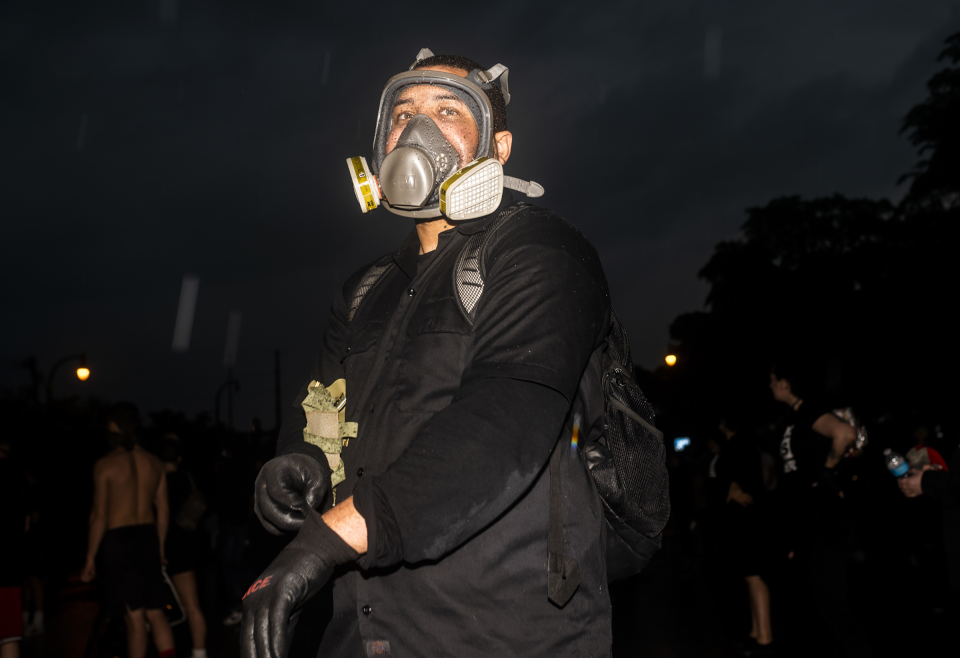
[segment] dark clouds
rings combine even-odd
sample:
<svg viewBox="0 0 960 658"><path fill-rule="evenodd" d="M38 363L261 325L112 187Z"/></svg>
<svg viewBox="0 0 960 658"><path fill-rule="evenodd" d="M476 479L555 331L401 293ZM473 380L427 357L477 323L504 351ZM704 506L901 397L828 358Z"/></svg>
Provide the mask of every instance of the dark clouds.
<svg viewBox="0 0 960 658"><path fill-rule="evenodd" d="M7 2L1 11L0 39L5 70L0 167L5 235L3 353L8 360L35 354L45 366L63 354L86 349L95 375L83 387L63 377L59 391L133 398L148 408L209 409L223 370L221 363L229 310L243 310L238 371L242 384L237 417L271 416L272 350L283 350L285 402L299 384L316 349L330 298L349 272L394 247L410 227L383 210L364 217L357 211L344 168L345 157L368 153L380 88L424 46L509 65L513 100L509 110L516 143L508 173L539 181L548 189L543 202L583 228L602 255L617 305L634 339L636 360L649 367L661 359L672 317L701 306L706 290L695 277L717 241L735 235L745 209L781 194L897 196L896 180L916 158L897 130L906 110L921 99L943 38L960 27L958 5L948 2L833 2L489 3L483 15L391 6L360 15L356 6L333 9L314 3L180 1L176 26L159 22L159 2ZM169 352L181 279L186 271L200 274L200 293L191 351L177 356ZM711 28L722 35L719 77L704 78L704 37ZM26 373L7 368L1 381L10 387L26 380Z"/></svg>

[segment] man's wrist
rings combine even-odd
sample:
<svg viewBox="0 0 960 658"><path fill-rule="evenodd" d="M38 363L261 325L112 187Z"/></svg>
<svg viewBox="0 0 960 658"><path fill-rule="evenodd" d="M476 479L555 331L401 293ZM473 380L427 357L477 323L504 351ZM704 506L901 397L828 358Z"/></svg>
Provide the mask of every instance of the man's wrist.
<svg viewBox="0 0 960 658"><path fill-rule="evenodd" d="M325 515L320 515L316 510L308 509L304 522L290 546L298 545L302 548L313 550L320 546L324 546L328 557L332 559L334 564L342 564L355 561L360 557L360 553L335 529L325 521Z"/></svg>
<svg viewBox="0 0 960 658"><path fill-rule="evenodd" d="M364 554L368 551L367 532L366 520L356 511L352 496L322 515L322 522L329 527L352 549L359 554Z"/></svg>

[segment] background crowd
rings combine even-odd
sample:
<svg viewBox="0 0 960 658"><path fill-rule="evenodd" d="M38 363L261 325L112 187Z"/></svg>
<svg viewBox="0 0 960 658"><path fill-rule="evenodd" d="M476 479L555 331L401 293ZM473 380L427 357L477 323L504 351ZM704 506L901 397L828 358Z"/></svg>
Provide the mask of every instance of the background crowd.
<svg viewBox="0 0 960 658"><path fill-rule="evenodd" d="M885 447L905 455L915 470L960 471L957 434L953 417L927 417L910 413L858 419L869 431L867 444L859 451L852 442L833 468L818 467L809 480L819 484L798 497L790 489L783 444L785 429L793 425L793 446L815 439L814 423L820 415L843 411L798 371L781 366L774 370L775 381L805 381L802 397L775 399L777 385L756 381L771 403L758 411L733 404L707 428L668 446L672 512L661 553L641 576L614 585L615 655L632 655L631 647L669 645L668 629L678 623L696 629L696 642L680 655L752 655L807 655L806 651L837 651L826 655L884 655L891 646L919 643L933 647L946 641L958 606L957 494L906 497L885 464ZM101 592L79 580L87 545L93 462L110 450L105 424L109 408L66 404L51 409L21 401L3 400L3 411L20 436L44 436L44 442L3 440L1 447L5 501L17 501L14 482L22 481L22 517L17 517L15 503L5 506L4 578L22 583L25 655L90 656L125 655L124 620L110 617L100 608ZM241 595L285 542L265 532L252 512L253 483L262 464L273 455L275 435L253 422L250 432L232 432L199 419L164 413L147 415L137 433L141 445L164 461L171 504L167 570L180 595L167 611L181 656L200 646L212 656L234 656ZM643 612L647 604L673 609L674 621L665 627ZM802 468L828 460L830 439L825 437ZM662 418L669 437L677 435L666 412ZM803 416L793 408L798 398L811 412Z"/></svg>
<svg viewBox="0 0 960 658"><path fill-rule="evenodd" d="M720 243L700 275L710 284L708 310L679 316L670 330L677 364L637 373L641 386L658 410L658 424L668 439L672 514L662 549L642 575L613 585L615 655L881 655L910 651L912 656L955 653L958 578L958 497L941 475L959 472L956 375L960 358L949 319L957 280L954 256L960 220L960 37L959 33L948 40L927 98L907 115L902 126L923 157L905 177L909 189L901 201L786 197L749 211L741 239ZM124 656L126 627L103 612L97 582L83 583L94 462L107 452L107 401L41 400L35 384L0 397L0 485L3 489L0 591L18 587L23 607L23 654L37 656ZM253 513L253 481L274 450L277 428L264 429L255 418L247 431L234 431L202 414L194 418L164 410L144 414L136 434L140 445L163 461L169 479L172 533L183 549L169 570L180 597L167 610L181 655L202 647L212 656L235 656L241 595L285 541L265 533ZM900 481L887 469L887 449L905 456L916 475ZM867 429L867 443L857 444L857 426Z"/></svg>

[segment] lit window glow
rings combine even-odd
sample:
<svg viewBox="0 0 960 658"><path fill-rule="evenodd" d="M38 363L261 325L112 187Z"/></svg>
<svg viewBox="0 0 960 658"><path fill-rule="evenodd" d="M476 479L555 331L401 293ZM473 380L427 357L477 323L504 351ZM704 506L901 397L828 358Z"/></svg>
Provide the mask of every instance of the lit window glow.
<svg viewBox="0 0 960 658"><path fill-rule="evenodd" d="M670 354L665 357L665 361L668 366L673 366L677 363L677 359L676 355Z"/></svg>
<svg viewBox="0 0 960 658"><path fill-rule="evenodd" d="M81 367L77 369L76 374L79 380L85 381L89 378L90 374L90 370L86 367Z"/></svg>

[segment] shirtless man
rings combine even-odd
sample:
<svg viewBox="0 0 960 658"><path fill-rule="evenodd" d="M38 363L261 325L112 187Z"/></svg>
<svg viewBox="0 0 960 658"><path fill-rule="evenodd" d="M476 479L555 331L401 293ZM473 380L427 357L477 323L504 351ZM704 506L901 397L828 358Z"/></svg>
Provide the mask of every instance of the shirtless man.
<svg viewBox="0 0 960 658"><path fill-rule="evenodd" d="M94 498L89 524L90 530L86 563L81 576L86 583L96 576L95 559L99 551L106 602L111 615L123 614L127 629L128 654L130 658L145 658L147 651L147 619L151 625L154 642L160 658L171 658L175 655L172 631L162 611L165 584L162 577L163 549L169 518L165 471L160 461L137 445L136 435L139 413L134 404L122 402L114 406L108 415L108 440L112 449L94 465Z"/></svg>

